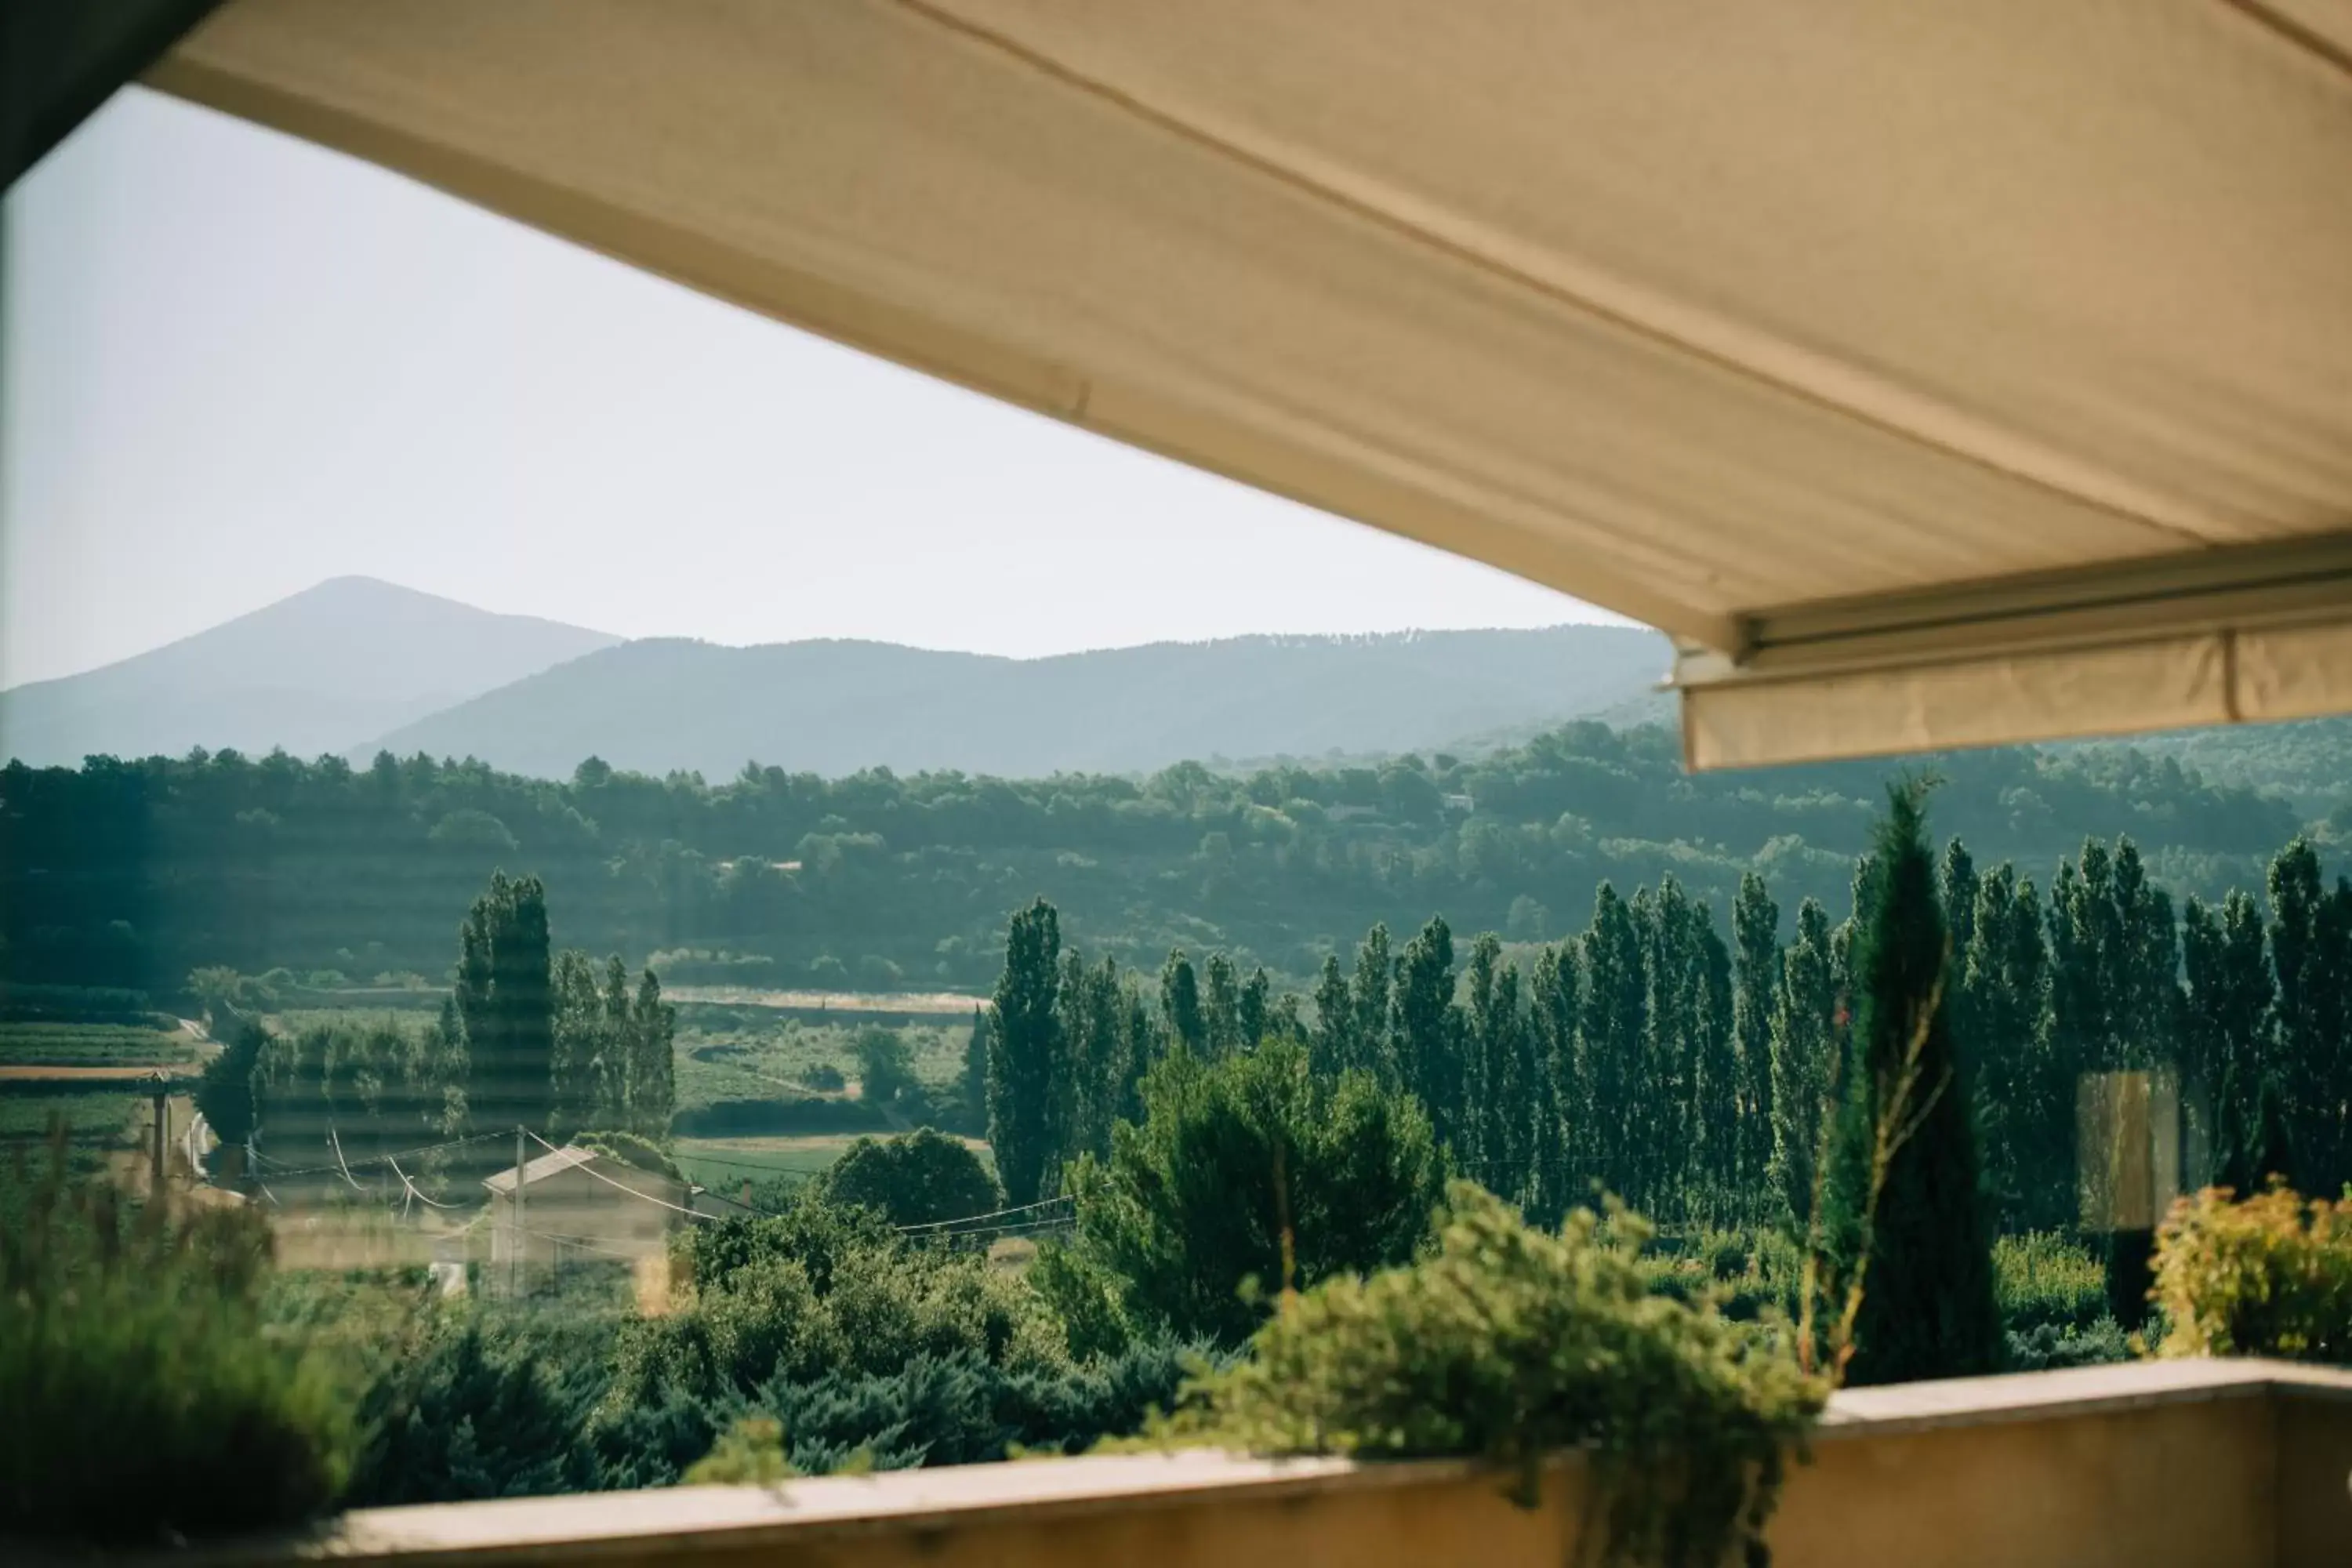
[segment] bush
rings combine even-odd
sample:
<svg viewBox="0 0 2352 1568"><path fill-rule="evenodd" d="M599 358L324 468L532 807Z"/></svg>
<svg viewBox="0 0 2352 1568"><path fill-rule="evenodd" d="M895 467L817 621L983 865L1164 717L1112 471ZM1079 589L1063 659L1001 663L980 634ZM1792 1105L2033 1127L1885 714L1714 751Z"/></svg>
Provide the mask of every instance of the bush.
<svg viewBox="0 0 2352 1568"><path fill-rule="evenodd" d="M2113 1316L2101 1316L2084 1328L2070 1328L2048 1321L2021 1331L2013 1329L2005 1332L2004 1371L2029 1372L2119 1363L2132 1359L2130 1338Z"/></svg>
<svg viewBox="0 0 2352 1568"><path fill-rule="evenodd" d="M1606 1227L1587 1209L1574 1212L1558 1235L1531 1229L1503 1202L1467 1182L1451 1186L1433 1257L1364 1279L1343 1275L1285 1303L1255 1335L1252 1358L1192 1383L1176 1417L1153 1426L1150 1441L1166 1446L1206 1441L1263 1454L1339 1453L1375 1458L1475 1454L1520 1468L1531 1502L1538 1462L1550 1452L1587 1446L1607 1501L1606 1532L1612 1553L1670 1564L1720 1563L1737 1544L1754 1556L1775 1500L1788 1447L1801 1437L1826 1394L1781 1346L1698 1306L1651 1293L1638 1260L1647 1227L1621 1218Z"/></svg>
<svg viewBox="0 0 2352 1568"><path fill-rule="evenodd" d="M2105 1266L2076 1242L2057 1233L2038 1232L1999 1238L1993 1248L1996 1295L2005 1330L2011 1338L2047 1327L2062 1331L2089 1329L2109 1313Z"/></svg>
<svg viewBox="0 0 2352 1568"><path fill-rule="evenodd" d="M2234 1203L2229 1188L2210 1188L2179 1202L2158 1235L2153 1296L2169 1324L2158 1353L2164 1355L2256 1355L2352 1365L2352 1199L2307 1201L2281 1184Z"/></svg>
<svg viewBox="0 0 2352 1568"><path fill-rule="evenodd" d="M815 1183L827 1201L872 1208L894 1226L929 1226L991 1213L1003 1207L1003 1192L977 1155L963 1142L925 1127L912 1134L882 1141L862 1136Z"/></svg>
<svg viewBox="0 0 2352 1568"><path fill-rule="evenodd" d="M702 1402L777 1382L802 1383L842 1370L876 1374L899 1370L919 1354L944 1357L966 1352L1007 1367L1062 1368L1068 1357L1059 1325L1025 1283L973 1253L908 1241L868 1209L838 1207L811 1194L779 1215L719 1221L696 1229L679 1258L692 1294L669 1316L633 1322L624 1335L605 1414L617 1417L626 1406L659 1402L668 1388Z"/></svg>
<svg viewBox="0 0 2352 1568"><path fill-rule="evenodd" d="M61 1137L45 1175L33 1180L18 1166L11 1224L0 1228L0 1534L129 1542L236 1531L299 1521L323 1510L341 1489L349 1459L349 1431L322 1366L262 1331L257 1300L271 1246L266 1224L245 1209L203 1210L176 1216L153 1205L129 1210L110 1185L68 1184Z"/></svg>

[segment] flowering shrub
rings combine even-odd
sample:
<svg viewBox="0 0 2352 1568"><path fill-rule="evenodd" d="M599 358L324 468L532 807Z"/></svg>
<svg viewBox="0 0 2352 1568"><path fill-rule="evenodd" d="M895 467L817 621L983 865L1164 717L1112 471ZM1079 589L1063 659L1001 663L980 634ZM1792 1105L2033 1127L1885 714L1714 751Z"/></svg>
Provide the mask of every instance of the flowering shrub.
<svg viewBox="0 0 2352 1568"><path fill-rule="evenodd" d="M2235 1202L2228 1188L2210 1188L2178 1203L2158 1235L2153 1295L2170 1327L2158 1350L2162 1355L2260 1355L2352 1365L2352 1199L2309 1201L2276 1184L2268 1191Z"/></svg>

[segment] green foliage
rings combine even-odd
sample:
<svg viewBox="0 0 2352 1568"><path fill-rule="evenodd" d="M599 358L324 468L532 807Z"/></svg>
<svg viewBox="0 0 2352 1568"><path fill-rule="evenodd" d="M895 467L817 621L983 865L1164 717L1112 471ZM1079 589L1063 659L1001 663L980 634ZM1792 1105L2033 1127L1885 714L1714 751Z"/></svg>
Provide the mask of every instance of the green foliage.
<svg viewBox="0 0 2352 1568"><path fill-rule="evenodd" d="M871 1209L840 1209L811 1194L780 1215L712 1223L689 1235L683 1258L692 1294L667 1316L631 1322L622 1340L604 1415L611 1419L675 1391L698 1401L750 1390L775 1379L802 1383L840 1368L877 1374L898 1368L919 1352L941 1357L965 1352L1010 1367L1066 1365L1067 1352L1058 1325L1023 1282L975 1253L908 1240L893 1233Z"/></svg>
<svg viewBox="0 0 2352 1568"><path fill-rule="evenodd" d="M2105 1271L2101 1260L2069 1237L2047 1231L2004 1237L1995 1242L1992 1254L1997 1300L2004 1327L2012 1332L2051 1327L2061 1330L2088 1329L2108 1312Z"/></svg>
<svg viewBox="0 0 2352 1568"><path fill-rule="evenodd" d="M878 1107L893 1106L919 1089L912 1068L910 1049L905 1039L895 1031L876 1027L862 1028L852 1041L851 1051L857 1067L861 1099Z"/></svg>
<svg viewBox="0 0 2352 1568"><path fill-rule="evenodd" d="M1013 1203L1034 1202L1055 1172L1049 1166L1055 1152L1055 1076L1062 1056L1061 1022L1055 1007L1059 983L1060 942L1058 917L1053 906L1041 899L1013 917L1008 933L1005 960L992 1007L988 1073L989 1137L999 1177Z"/></svg>
<svg viewBox="0 0 2352 1568"><path fill-rule="evenodd" d="M21 1160L8 1184L20 1189L9 1224L0 1226L0 1535L63 1536L130 1543L299 1521L325 1507L340 1490L349 1459L349 1433L333 1392L318 1365L261 1333L257 1295L269 1257L268 1231L258 1216L236 1208L169 1215L158 1205L129 1209L109 1185L69 1182L60 1137L44 1174L28 1175Z"/></svg>
<svg viewBox="0 0 2352 1568"><path fill-rule="evenodd" d="M832 779L762 767L721 783L595 770L560 783L417 756L360 770L284 758L95 759L79 770L9 768L0 779L0 931L11 975L37 981L175 990L195 966L443 973L449 921L499 865L528 864L545 879L567 942L594 952L688 949L770 960L779 976L807 977L822 955L845 981L876 957L928 984L977 990L992 979L1010 893L1045 892L1093 954L1155 968L1171 946L1226 951L1243 976L1256 963L1304 990L1327 953L1377 920L1406 931L1440 907L1462 932L1507 929L1520 899L1557 912L1587 908L1598 880L1631 889L1671 872L1719 910L1751 869L1789 909L1808 896L1842 908L1850 860L1864 845L1881 770L1868 763L1685 777L1671 731L1572 725L1473 760L1398 760L1388 772L1475 801L1474 810L1423 813L1376 770L1339 763L1217 773L1193 765L1146 779L1080 774L1027 780L870 772ZM2179 889L2212 897L2259 876L2259 861L2302 820L2281 802L2210 785L2142 750L2040 752L2019 748L1948 757L1941 816L1985 861L2050 864L2093 822L2130 830ZM495 818L518 848L430 837L443 817L466 810ZM263 856L241 816L258 810L278 820Z"/></svg>
<svg viewBox="0 0 2352 1568"><path fill-rule="evenodd" d="M685 1470L682 1480L687 1485L772 1485L799 1473L784 1457L782 1424L772 1418L741 1417L726 1430L709 1454Z"/></svg>
<svg viewBox="0 0 2352 1568"><path fill-rule="evenodd" d="M577 1132L571 1142L596 1151L624 1163L676 1179L683 1179L682 1173L671 1153L658 1143L637 1133L623 1130L591 1130Z"/></svg>
<svg viewBox="0 0 2352 1568"><path fill-rule="evenodd" d="M205 1066L195 1091L195 1106L225 1145L240 1146L255 1130L257 1119L253 1080L269 1039L266 1031L257 1024L247 1023L238 1026L219 1055Z"/></svg>
<svg viewBox="0 0 2352 1568"><path fill-rule="evenodd" d="M535 876L513 880L499 870L470 909L462 928L454 997L469 1058L468 1099L475 1119L485 1127L521 1125L547 1131L555 1121L553 1010L547 903L544 887Z"/></svg>
<svg viewBox="0 0 2352 1568"><path fill-rule="evenodd" d="M1851 1380L1865 1384L1996 1371L2001 1351L1990 1237L1979 1196L1979 1171L1965 1062L1953 1039L1949 951L1924 821L1922 785L1892 788L1863 904L1867 911L1853 949L1854 1016L1825 1208L1825 1237L1839 1266L1838 1295L1860 1288L1859 1315L1853 1321Z"/></svg>
<svg viewBox="0 0 2352 1568"><path fill-rule="evenodd" d="M992 1213L1004 1206L1002 1190L976 1154L963 1142L924 1127L914 1133L881 1141L861 1136L818 1181L818 1193L826 1202L874 1209L894 1226L927 1226Z"/></svg>
<svg viewBox="0 0 2352 1568"><path fill-rule="evenodd" d="M1557 1235L1528 1228L1509 1207L1466 1182L1452 1186L1432 1257L1364 1278L1344 1273L1290 1300L1255 1333L1250 1358L1189 1385L1185 1405L1151 1436L1163 1445L1211 1442L1261 1454L1340 1453L1373 1458L1477 1454L1522 1470L1530 1498L1545 1455L1587 1448L1606 1500L1606 1548L1613 1557L1676 1565L1720 1563L1736 1544L1759 1552L1790 1447L1801 1439L1827 1391L1802 1374L1783 1347L1733 1324L1709 1306L1652 1293L1637 1259L1645 1227L1622 1217L1606 1226L1589 1210L1578 1210Z"/></svg>
<svg viewBox="0 0 2352 1568"><path fill-rule="evenodd" d="M2158 1236L2153 1296L2169 1326L2158 1352L2163 1355L2256 1355L2352 1366L2352 1198L2306 1201L2286 1187L2277 1186L2235 1202L2227 1189L2207 1189L2178 1205Z"/></svg>
<svg viewBox="0 0 2352 1568"><path fill-rule="evenodd" d="M1117 1283L1120 1308L1130 1320L1183 1337L1238 1343L1264 1316L1265 1300L1281 1288L1403 1261L1424 1237L1444 1171L1427 1121L1414 1101L1358 1071L1322 1080L1308 1071L1307 1047L1277 1040L1251 1052L1207 1063L1180 1049L1154 1068L1140 1087L1145 1120L1115 1128L1108 1159L1081 1158L1066 1184L1076 1195L1075 1256Z"/></svg>

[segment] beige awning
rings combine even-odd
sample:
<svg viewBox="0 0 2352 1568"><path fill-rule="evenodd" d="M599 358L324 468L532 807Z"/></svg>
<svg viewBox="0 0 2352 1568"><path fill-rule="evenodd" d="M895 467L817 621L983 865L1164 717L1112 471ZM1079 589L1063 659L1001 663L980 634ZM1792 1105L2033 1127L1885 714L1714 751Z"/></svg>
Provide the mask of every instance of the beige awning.
<svg viewBox="0 0 2352 1568"><path fill-rule="evenodd" d="M1691 760L1717 765L2352 710L2352 0L1816 0L1804 5L1556 0L231 0L152 73L161 88L348 151L710 293L1055 416L1552 584L1674 633Z"/></svg>

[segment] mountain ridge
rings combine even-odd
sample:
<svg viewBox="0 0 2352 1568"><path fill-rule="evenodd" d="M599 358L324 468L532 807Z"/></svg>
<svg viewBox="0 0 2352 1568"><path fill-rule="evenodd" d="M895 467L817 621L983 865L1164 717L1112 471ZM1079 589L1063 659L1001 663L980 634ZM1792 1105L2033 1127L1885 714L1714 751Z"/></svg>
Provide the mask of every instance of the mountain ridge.
<svg viewBox="0 0 2352 1568"><path fill-rule="evenodd" d="M1574 718L1621 706L1648 691L1667 663L1665 640L1643 629L1567 625L1540 630L1431 631L1328 637L1272 634L1015 659L844 637L733 647L683 638L646 638L595 651L384 734L376 744L399 754L471 755L502 768L542 777L565 776L590 754L627 771L730 776L747 762L836 776L876 766L1034 777L1059 771L1138 773L1184 760L1384 753L1444 746L1471 734Z"/></svg>
<svg viewBox="0 0 2352 1568"><path fill-rule="evenodd" d="M370 577L341 575L215 626L88 671L0 690L0 755L37 765L79 763L84 755L179 754L197 746L315 755L331 752L620 639L607 633L533 616L502 614Z"/></svg>

